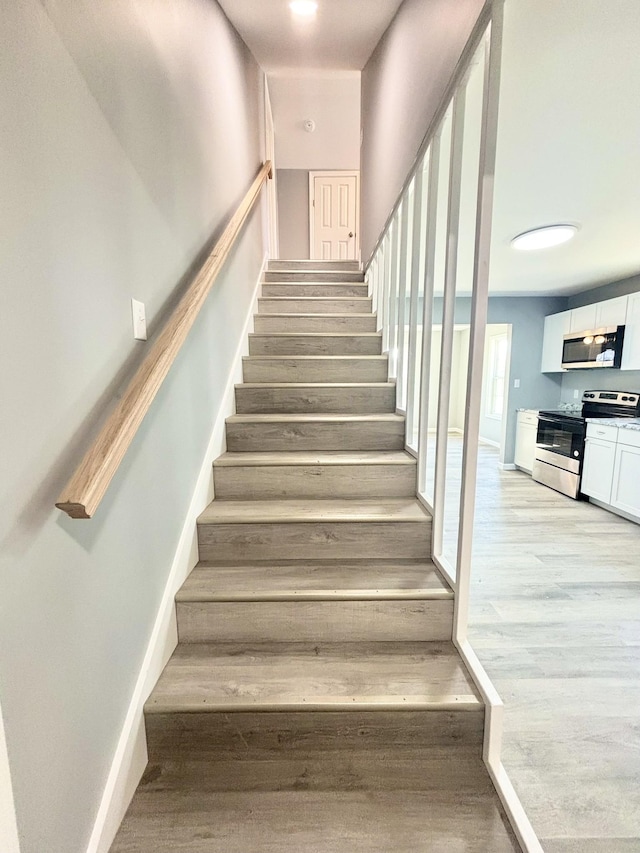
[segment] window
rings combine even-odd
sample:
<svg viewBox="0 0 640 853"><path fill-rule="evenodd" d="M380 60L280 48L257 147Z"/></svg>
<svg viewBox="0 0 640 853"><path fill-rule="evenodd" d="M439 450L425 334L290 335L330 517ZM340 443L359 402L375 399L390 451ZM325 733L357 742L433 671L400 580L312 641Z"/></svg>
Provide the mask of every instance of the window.
<svg viewBox="0 0 640 853"><path fill-rule="evenodd" d="M486 417L501 419L503 414L504 404L505 377L506 373L508 348L508 336L505 332L491 337L489 343L487 385L487 396Z"/></svg>

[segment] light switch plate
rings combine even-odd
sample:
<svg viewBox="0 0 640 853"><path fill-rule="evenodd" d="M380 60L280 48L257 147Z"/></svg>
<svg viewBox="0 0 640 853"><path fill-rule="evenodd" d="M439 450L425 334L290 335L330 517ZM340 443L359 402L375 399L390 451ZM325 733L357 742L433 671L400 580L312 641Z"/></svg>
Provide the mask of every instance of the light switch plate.
<svg viewBox="0 0 640 853"><path fill-rule="evenodd" d="M574 397L574 399L578 399L580 395L580 393L578 389L574 389L573 395Z"/></svg>
<svg viewBox="0 0 640 853"><path fill-rule="evenodd" d="M143 302L136 300L132 298L131 302L134 338L137 340L147 340L146 317L145 310L145 306Z"/></svg>
<svg viewBox="0 0 640 853"><path fill-rule="evenodd" d="M520 379L514 379L514 388L516 389L520 388Z"/></svg>

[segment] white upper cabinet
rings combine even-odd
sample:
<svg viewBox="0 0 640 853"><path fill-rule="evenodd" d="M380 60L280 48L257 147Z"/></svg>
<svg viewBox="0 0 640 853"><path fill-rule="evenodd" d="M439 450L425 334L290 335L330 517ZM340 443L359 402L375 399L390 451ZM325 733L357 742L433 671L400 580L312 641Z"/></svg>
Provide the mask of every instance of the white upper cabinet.
<svg viewBox="0 0 640 853"><path fill-rule="evenodd" d="M580 332L596 328L596 304L592 304L584 306L570 310L570 323L568 331L573 332Z"/></svg>
<svg viewBox="0 0 640 853"><path fill-rule="evenodd" d="M566 311L557 314L549 315L545 318L541 368L541 372L560 372L562 368L563 335L570 331L571 311Z"/></svg>
<svg viewBox="0 0 640 853"><path fill-rule="evenodd" d="M640 293L635 293L628 296L628 303L625 328L621 369L626 370L640 370Z"/></svg>
<svg viewBox="0 0 640 853"><path fill-rule="evenodd" d="M569 332L578 332L611 326L624 325L626 318L628 296L624 296L572 309Z"/></svg>
<svg viewBox="0 0 640 853"><path fill-rule="evenodd" d="M626 321L627 308L629 296L622 296L597 303L596 304L596 323L595 328L624 325Z"/></svg>
<svg viewBox="0 0 640 853"><path fill-rule="evenodd" d="M541 372L561 372L562 365L563 336L570 332L578 333L599 328L625 325L625 334L621 369L640 370L640 292L626 296L622 296L552 315L548 315L545 319Z"/></svg>

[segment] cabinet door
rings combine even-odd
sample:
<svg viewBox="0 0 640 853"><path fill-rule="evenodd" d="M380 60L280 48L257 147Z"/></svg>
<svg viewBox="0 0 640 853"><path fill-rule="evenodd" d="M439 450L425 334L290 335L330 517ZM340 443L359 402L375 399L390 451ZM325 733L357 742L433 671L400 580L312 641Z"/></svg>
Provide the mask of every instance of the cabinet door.
<svg viewBox="0 0 640 853"><path fill-rule="evenodd" d="M545 317L542 355L541 368L541 372L560 372L562 369L562 357L563 337L569 330L571 311L567 311Z"/></svg>
<svg viewBox="0 0 640 853"><path fill-rule="evenodd" d="M577 331L578 332L592 329L596 327L596 304L591 304L571 310L570 329L571 332Z"/></svg>
<svg viewBox="0 0 640 853"><path fill-rule="evenodd" d="M626 370L636 370L640 369L640 293L635 293L628 296L628 304L626 316L621 369Z"/></svg>
<svg viewBox="0 0 640 853"><path fill-rule="evenodd" d="M625 323L626 317L628 298L627 296L623 296L596 303L596 328L621 325Z"/></svg>
<svg viewBox="0 0 640 853"><path fill-rule="evenodd" d="M535 447L536 443L537 427L534 425L523 423L518 423L516 433L516 439L514 461L517 466L531 473L535 456Z"/></svg>
<svg viewBox="0 0 640 853"><path fill-rule="evenodd" d="M588 438L585 445L585 452L581 485L581 491L585 494L607 504L611 503L612 486L614 474L616 444L610 441Z"/></svg>
<svg viewBox="0 0 640 853"><path fill-rule="evenodd" d="M640 517L640 448L631 446L617 444L616 449L611 505L632 515Z"/></svg>

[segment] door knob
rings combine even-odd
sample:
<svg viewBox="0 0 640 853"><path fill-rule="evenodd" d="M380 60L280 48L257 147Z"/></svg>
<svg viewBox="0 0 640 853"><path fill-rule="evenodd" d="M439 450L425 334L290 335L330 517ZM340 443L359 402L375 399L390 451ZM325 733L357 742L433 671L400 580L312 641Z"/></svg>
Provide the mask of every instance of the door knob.
<svg viewBox="0 0 640 853"><path fill-rule="evenodd" d="M349 238L352 238L354 236L353 232L349 232Z"/></svg>

